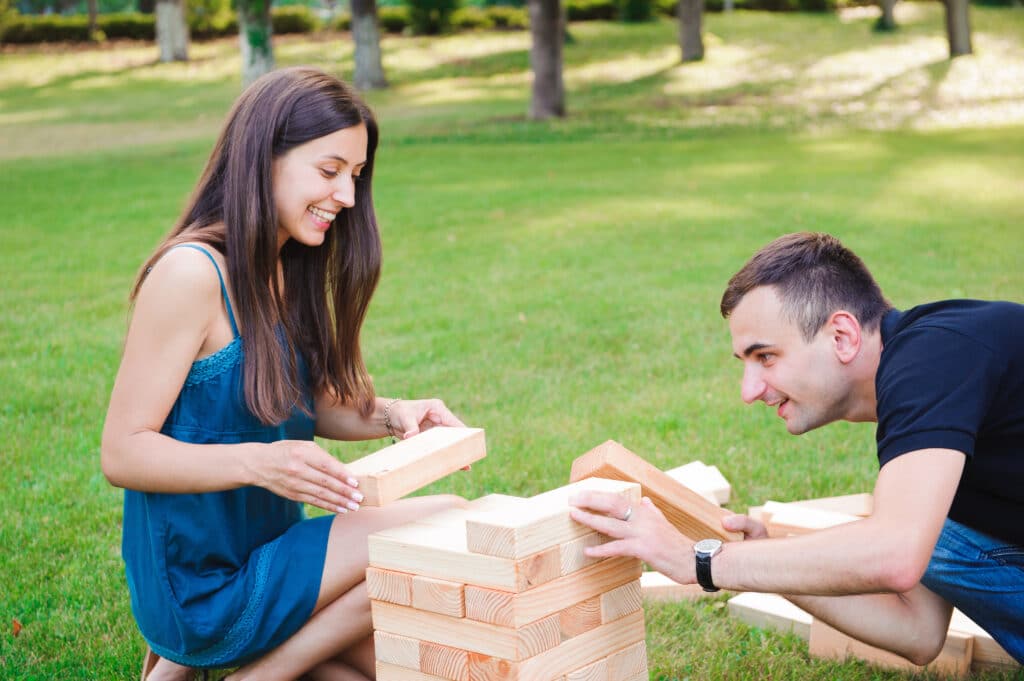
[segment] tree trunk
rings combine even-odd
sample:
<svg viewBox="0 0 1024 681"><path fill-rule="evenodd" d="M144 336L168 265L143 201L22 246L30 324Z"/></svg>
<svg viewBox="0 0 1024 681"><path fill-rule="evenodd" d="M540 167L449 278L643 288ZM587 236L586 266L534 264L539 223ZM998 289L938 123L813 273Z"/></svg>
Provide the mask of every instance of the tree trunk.
<svg viewBox="0 0 1024 681"><path fill-rule="evenodd" d="M242 79L244 88L260 77L274 69L274 59L272 45L272 25L270 15L270 0L238 0L239 33L242 62Z"/></svg>
<svg viewBox="0 0 1024 681"><path fill-rule="evenodd" d="M159 58L160 62L183 61L188 61L188 51L189 35L185 12L184 0L158 0L155 13L156 37L160 54Z"/></svg>
<svg viewBox="0 0 1024 681"><path fill-rule="evenodd" d="M97 33L98 4L96 0L87 0L88 24L88 33L90 40L94 39Z"/></svg>
<svg viewBox="0 0 1024 681"><path fill-rule="evenodd" d="M946 12L946 25L950 58L972 53L971 34L969 15L968 0L945 0Z"/></svg>
<svg viewBox="0 0 1024 681"><path fill-rule="evenodd" d="M351 28L355 44L354 59L354 86L360 90L382 89L387 86L382 64L376 0L351 0Z"/></svg>
<svg viewBox="0 0 1024 681"><path fill-rule="evenodd" d="M879 0L879 2L882 13L875 26L876 30L883 31L893 31L897 28L894 15L894 8L897 0Z"/></svg>
<svg viewBox="0 0 1024 681"><path fill-rule="evenodd" d="M704 56L704 47L702 39L702 24L703 0L679 0L678 8L679 38L683 62L696 61L702 60Z"/></svg>
<svg viewBox="0 0 1024 681"><path fill-rule="evenodd" d="M532 99L529 116L536 121L553 117L563 117L565 113L565 103L562 67L562 50L565 27L561 19L560 0L529 0L530 27L532 40L530 55L530 61L533 74Z"/></svg>

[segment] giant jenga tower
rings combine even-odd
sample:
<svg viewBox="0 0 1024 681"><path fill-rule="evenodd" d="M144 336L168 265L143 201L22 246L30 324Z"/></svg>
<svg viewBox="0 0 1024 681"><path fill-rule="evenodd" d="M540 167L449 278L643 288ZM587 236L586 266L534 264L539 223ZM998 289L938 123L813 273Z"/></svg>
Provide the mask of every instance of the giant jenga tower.
<svg viewBox="0 0 1024 681"><path fill-rule="evenodd" d="M590 478L530 498L490 495L471 502L469 508L442 512L370 536L367 586L371 600L379 681L647 681L648 675L640 581L641 561L622 557L597 560L583 555L583 548L608 539L570 519L568 498L579 489L598 489L622 495L638 504L641 486L635 482Z"/></svg>

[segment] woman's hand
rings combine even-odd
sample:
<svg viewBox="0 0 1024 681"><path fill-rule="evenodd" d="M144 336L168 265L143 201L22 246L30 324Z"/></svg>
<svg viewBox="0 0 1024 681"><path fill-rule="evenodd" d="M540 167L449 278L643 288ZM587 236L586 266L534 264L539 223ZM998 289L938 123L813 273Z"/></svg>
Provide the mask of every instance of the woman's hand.
<svg viewBox="0 0 1024 681"><path fill-rule="evenodd" d="M440 399L406 400L402 399L393 403L390 409L390 420L395 436L401 439L405 439L436 426L442 426L465 427L464 423L453 414Z"/></svg>
<svg viewBox="0 0 1024 681"><path fill-rule="evenodd" d="M283 440L266 445L254 471L257 485L285 498L309 504L331 512L342 513L358 510L363 495L357 490L358 482L343 464L312 441L298 440Z"/></svg>

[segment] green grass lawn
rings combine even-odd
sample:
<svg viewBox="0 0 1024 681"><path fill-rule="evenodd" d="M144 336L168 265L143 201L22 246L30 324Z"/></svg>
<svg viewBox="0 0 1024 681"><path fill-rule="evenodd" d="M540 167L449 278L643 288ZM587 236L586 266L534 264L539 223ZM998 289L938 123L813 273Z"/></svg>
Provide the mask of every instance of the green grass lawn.
<svg viewBox="0 0 1024 681"><path fill-rule="evenodd" d="M734 486L733 510L765 502L870 490L876 471L872 426L841 424L794 439L768 409L744 406L718 299L728 278L756 248L787 230L830 230L863 256L897 307L945 297L1024 299L1024 10L973 9L976 55L947 62L938 5L901 5L900 32L875 36L868 16L708 15L708 59L700 64L677 66L673 23L574 25L566 55L569 119L529 124L527 34L469 34L438 39L388 38L383 47L392 90L370 95L383 129L375 192L385 245L385 271L362 338L367 362L382 395L442 396L465 421L487 429L489 458L428 488L475 497L494 491L528 496L566 483L572 458L612 438L665 469L696 459L718 466ZM128 679L136 676L143 643L131 620L119 551L121 496L99 472L99 435L126 325L128 290L140 263L169 228L198 175L219 124L239 87L235 41L194 45L192 64L156 65L153 46L122 46L67 55L19 50L0 56L0 282L0 496L0 679ZM647 618L651 679L902 679L909 675L810 660L804 642L734 622L720 597L698 604L650 605ZM345 76L351 70L351 45L343 35L276 42L279 63L314 63ZM383 445L379 442L328 445L344 459ZM25 628L11 636L13 618Z"/></svg>

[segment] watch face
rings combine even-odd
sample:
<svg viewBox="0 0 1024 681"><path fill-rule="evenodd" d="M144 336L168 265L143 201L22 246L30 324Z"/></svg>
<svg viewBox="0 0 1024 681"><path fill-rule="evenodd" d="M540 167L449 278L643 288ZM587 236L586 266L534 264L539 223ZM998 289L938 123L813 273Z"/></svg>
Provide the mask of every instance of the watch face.
<svg viewBox="0 0 1024 681"><path fill-rule="evenodd" d="M722 545L721 540L715 539L704 539L694 544L694 549L696 553L705 554L714 554Z"/></svg>

